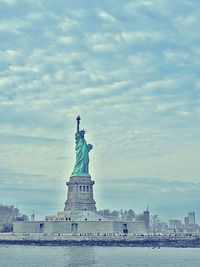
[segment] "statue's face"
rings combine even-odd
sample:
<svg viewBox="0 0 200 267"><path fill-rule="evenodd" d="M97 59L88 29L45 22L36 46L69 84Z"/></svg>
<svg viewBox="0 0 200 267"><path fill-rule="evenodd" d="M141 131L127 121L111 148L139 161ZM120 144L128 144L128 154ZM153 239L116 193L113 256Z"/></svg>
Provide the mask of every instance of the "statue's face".
<svg viewBox="0 0 200 267"><path fill-rule="evenodd" d="M85 132L82 130L80 132L80 136L83 137L84 137Z"/></svg>

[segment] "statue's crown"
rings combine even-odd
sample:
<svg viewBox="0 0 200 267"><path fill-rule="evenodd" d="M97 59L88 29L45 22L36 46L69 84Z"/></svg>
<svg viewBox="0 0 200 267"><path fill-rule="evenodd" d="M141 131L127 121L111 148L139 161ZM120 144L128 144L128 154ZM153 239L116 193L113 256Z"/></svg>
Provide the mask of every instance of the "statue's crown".
<svg viewBox="0 0 200 267"><path fill-rule="evenodd" d="M87 130L83 129L80 131L85 134L87 132L85 131Z"/></svg>

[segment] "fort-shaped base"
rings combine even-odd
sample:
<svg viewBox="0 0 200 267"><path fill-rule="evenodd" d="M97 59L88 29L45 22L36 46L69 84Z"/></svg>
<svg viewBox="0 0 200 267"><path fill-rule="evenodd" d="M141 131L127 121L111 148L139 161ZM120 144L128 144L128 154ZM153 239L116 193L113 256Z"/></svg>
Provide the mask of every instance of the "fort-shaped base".
<svg viewBox="0 0 200 267"><path fill-rule="evenodd" d="M93 194L93 189L94 181L92 181L90 176L71 176L69 182L66 183L67 187L68 185L68 190L67 199L65 203L65 207L64 210L67 211L96 211L96 205L95 207L96 202L94 201Z"/></svg>

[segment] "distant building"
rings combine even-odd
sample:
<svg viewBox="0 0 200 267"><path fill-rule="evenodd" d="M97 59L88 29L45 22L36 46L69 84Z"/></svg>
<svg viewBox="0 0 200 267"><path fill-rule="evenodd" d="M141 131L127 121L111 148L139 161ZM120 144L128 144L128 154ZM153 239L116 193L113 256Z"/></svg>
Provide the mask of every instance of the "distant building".
<svg viewBox="0 0 200 267"><path fill-rule="evenodd" d="M188 227L189 225L189 217L185 217L184 219L184 223L185 227Z"/></svg>
<svg viewBox="0 0 200 267"><path fill-rule="evenodd" d="M181 220L174 219L170 219L169 222L169 228L171 228L175 230L179 230L184 228L183 227Z"/></svg>
<svg viewBox="0 0 200 267"><path fill-rule="evenodd" d="M197 230L198 228L198 226L195 221L195 213L194 211L192 212L188 212L188 216L184 218L185 226L185 231L188 232L193 232Z"/></svg>
<svg viewBox="0 0 200 267"><path fill-rule="evenodd" d="M147 233L148 232L150 231L150 213L148 209L144 211L143 212L143 219Z"/></svg>
<svg viewBox="0 0 200 267"><path fill-rule="evenodd" d="M194 225L195 223L195 212L194 211L192 212L188 212L188 215L189 225Z"/></svg>

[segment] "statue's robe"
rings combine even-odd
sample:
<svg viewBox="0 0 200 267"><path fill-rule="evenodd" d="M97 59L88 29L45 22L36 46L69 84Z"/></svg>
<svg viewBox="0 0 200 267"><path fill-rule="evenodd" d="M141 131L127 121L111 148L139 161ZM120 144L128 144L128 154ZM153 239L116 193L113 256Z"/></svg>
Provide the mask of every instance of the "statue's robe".
<svg viewBox="0 0 200 267"><path fill-rule="evenodd" d="M89 172L89 154L90 148L88 144L86 142L84 138L80 134L80 132L77 132L75 135L76 145L75 150L76 148L76 163L73 170L72 175L89 175L88 170Z"/></svg>

